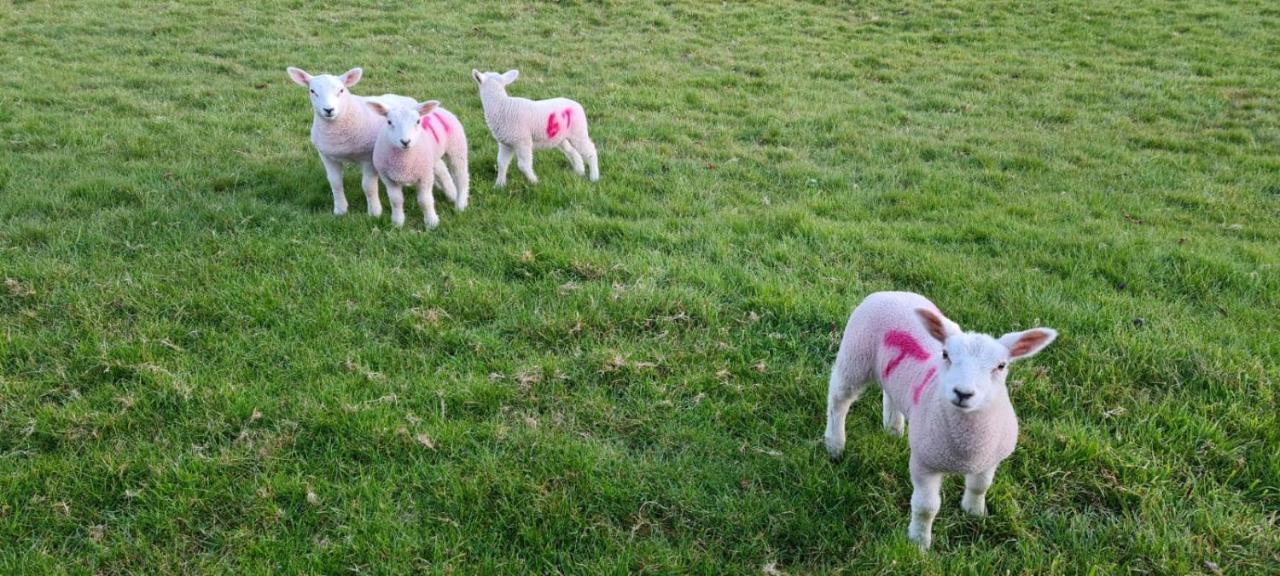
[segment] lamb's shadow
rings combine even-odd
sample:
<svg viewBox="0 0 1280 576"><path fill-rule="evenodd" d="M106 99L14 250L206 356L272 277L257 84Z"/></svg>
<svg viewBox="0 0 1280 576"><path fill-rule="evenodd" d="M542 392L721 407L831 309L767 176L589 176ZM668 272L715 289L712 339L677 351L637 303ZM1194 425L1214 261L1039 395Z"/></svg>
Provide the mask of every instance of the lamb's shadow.
<svg viewBox="0 0 1280 576"><path fill-rule="evenodd" d="M265 164L253 166L252 189L259 200L272 204L280 205L315 213L332 213L333 197L322 165L316 160L312 162L297 162L282 164ZM366 202L361 186L361 171L359 165L348 165L344 175L344 188L350 212L365 212ZM385 204L385 194L380 188Z"/></svg>

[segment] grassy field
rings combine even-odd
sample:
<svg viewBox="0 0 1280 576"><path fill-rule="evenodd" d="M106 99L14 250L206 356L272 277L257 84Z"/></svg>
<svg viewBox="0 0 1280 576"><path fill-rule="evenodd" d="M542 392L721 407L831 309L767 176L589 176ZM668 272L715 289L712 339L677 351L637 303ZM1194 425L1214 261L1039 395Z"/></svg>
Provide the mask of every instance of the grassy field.
<svg viewBox="0 0 1280 576"><path fill-rule="evenodd" d="M298 2L0 2L0 280L0 573L913 573L1280 574L1280 249L1280 10L1271 2L801 2L391 3L317 7ZM867 397L849 415L850 454L832 463L821 448L827 372L848 312L869 291L921 291L966 328L997 333L1044 324L1063 334L1047 352L1013 369L1011 394L1022 421L1021 445L996 478L986 520L959 511L960 479L948 479L932 552L922 556L905 538L910 492L906 442L879 432L879 398ZM472 206L461 215L442 205L440 229L426 233L415 205L403 230L366 217L355 171L346 178L352 214L336 219L324 173L308 141L308 98L283 73L289 64L317 73L366 68L356 92L435 98L459 115L472 137ZM573 175L558 152L538 154L539 184L493 189L495 147L484 126L471 68L522 71L512 93L536 98L569 95L587 106L604 176L595 186Z"/></svg>

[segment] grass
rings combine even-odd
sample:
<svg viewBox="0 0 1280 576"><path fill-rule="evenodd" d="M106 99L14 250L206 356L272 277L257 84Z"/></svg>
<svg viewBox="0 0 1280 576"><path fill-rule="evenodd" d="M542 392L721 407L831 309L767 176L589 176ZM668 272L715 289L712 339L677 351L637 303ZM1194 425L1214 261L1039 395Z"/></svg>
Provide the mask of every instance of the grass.
<svg viewBox="0 0 1280 576"><path fill-rule="evenodd" d="M975 573L1280 573L1280 427L1278 403L1280 247L1280 11L1270 2L839 2L367 3L319 8L297 2L0 2L4 74L0 117L0 571L7 573ZM867 293L888 288L924 292L966 328L997 333L1044 324L1064 335L1046 353L1013 368L1011 392L1023 425L1019 449L997 475L986 520L959 511L960 480L948 479L932 553L921 556L905 539L910 489L906 443L879 432L879 401L863 399L849 416L850 454L832 463L820 448L826 376L847 313ZM346 179L352 214L335 219L322 169L309 145L307 97L283 73L288 64L327 73L365 66L358 92L438 98L463 119L472 139L473 207L425 233L415 205L403 230L366 217L355 170ZM493 189L495 146L486 133L470 69L521 69L516 95L576 97L589 109L604 179L594 186L573 175L555 151L537 155L541 184Z"/></svg>

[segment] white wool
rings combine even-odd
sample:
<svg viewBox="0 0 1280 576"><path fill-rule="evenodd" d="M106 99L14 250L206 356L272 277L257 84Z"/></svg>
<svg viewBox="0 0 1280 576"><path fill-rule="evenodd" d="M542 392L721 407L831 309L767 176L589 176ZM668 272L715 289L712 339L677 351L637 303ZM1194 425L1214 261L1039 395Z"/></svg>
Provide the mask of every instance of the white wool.
<svg viewBox="0 0 1280 576"><path fill-rule="evenodd" d="M534 149L559 148L579 175L585 174L584 163L589 170L589 179L594 182L599 179L598 160L595 146L588 134L588 121L583 107L578 102L565 98L556 98L536 101L507 95L506 86L515 81L519 73L515 69L502 74L472 70L472 77L478 84L487 126L498 144L497 187L505 186L510 161L514 157L519 168L531 183L536 184L537 180L532 163Z"/></svg>
<svg viewBox="0 0 1280 576"><path fill-rule="evenodd" d="M369 105L370 110L382 120L382 126L376 138L373 154L373 162L386 187L392 207L392 223L397 226L403 225L405 218L403 208L403 187L416 186L418 201L423 211L425 224L430 228L435 228L439 222L432 193L432 181L438 183L448 199L452 200L458 211L465 210L468 200L467 140L461 124L453 114L439 107L435 100L423 103L388 107L376 102ZM453 167L452 172L442 160L447 154Z"/></svg>
<svg viewBox="0 0 1280 576"><path fill-rule="evenodd" d="M1009 362L1033 355L1056 339L1056 332L1045 327L1007 334L998 339L979 333L965 333L922 295L902 292L882 292L869 295L850 315L828 386L826 445L833 458L841 454L845 445L845 420L851 405L874 379L882 387L883 426L892 433L902 435L905 420L909 420L910 470L914 488L909 536L923 548L930 546L932 522L941 504L941 480L946 473L965 474L967 484L961 507L973 515L986 515L985 495L999 464L1015 450L1019 426L1005 386Z"/></svg>
<svg viewBox="0 0 1280 576"><path fill-rule="evenodd" d="M354 68L339 76L310 74L298 68L290 67L286 70L294 82L308 89L313 111L311 140L323 163L333 196L335 215L344 215L349 209L343 186L344 165L351 163L361 164L362 172L362 187L366 196L369 215L378 217L382 211L377 185L378 177L372 161L374 143L384 120L369 110L367 103L374 102L387 106L411 105L415 103L412 99L392 94L373 97L363 97L352 94L349 89L362 78L362 68Z"/></svg>

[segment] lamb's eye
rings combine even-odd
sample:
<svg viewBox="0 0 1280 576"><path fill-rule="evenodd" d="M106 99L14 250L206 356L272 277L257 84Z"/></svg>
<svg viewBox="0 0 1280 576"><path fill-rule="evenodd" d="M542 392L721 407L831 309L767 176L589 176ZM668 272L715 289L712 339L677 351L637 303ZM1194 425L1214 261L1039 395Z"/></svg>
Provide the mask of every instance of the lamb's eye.
<svg viewBox="0 0 1280 576"><path fill-rule="evenodd" d="M997 370L1005 370L1007 366L1007 363L1001 363L997 365Z"/></svg>
<svg viewBox="0 0 1280 576"><path fill-rule="evenodd" d="M392 123L389 119L387 122L388 126L391 126L392 124Z"/></svg>
<svg viewBox="0 0 1280 576"><path fill-rule="evenodd" d="M314 89L310 90L311 94L316 95L316 93Z"/></svg>
<svg viewBox="0 0 1280 576"><path fill-rule="evenodd" d="M344 93L345 91L345 89L340 89L339 93L340 95Z"/></svg>
<svg viewBox="0 0 1280 576"><path fill-rule="evenodd" d="M948 352L944 349L942 352L942 359L949 362L950 361Z"/></svg>

